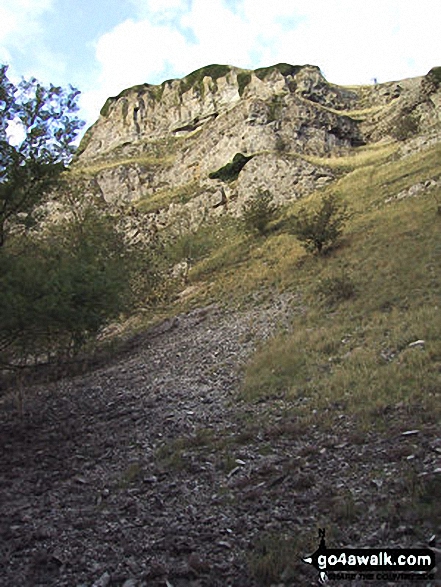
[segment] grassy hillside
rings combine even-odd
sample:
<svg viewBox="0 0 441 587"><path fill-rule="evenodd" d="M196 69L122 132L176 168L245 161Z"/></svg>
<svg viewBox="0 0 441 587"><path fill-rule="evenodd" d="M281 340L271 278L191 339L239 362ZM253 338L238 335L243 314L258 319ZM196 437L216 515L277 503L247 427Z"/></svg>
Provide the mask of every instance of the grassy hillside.
<svg viewBox="0 0 441 587"><path fill-rule="evenodd" d="M327 447L318 447L313 438L331 439L351 447L372 447L372 455L361 458L365 479L359 481L357 458L350 461L355 486L363 485L370 500L361 505L348 479L338 482L338 469L329 476L327 491L319 495L310 534L292 528L283 535L270 532L256 539L246 564L259 585L277 584L291 570L295 585L303 569L299 558L315 547L313 526L328 528L334 542L351 540L341 535L342 526L363 528L363 541L370 523L377 528L408 527L412 543L423 541L440 527L439 474L422 478L415 463L431 456L433 448L405 448L395 439L438 429L441 418L441 218L440 145L402 158L398 142L359 149L350 157L325 160L340 176L332 185L282 210L268 237L249 236L233 221L204 226L198 233L185 235L176 247L194 260L187 278L187 295L179 297L179 310L215 301L233 309L246 309L256 304L278 304L278 297L291 299L291 323L280 324L276 336L262 342L243 369L242 383L232 400L240 432L237 437L203 438L204 429L197 431L205 451L212 450L223 460L242 447L268 455L289 454L289 448L304 439L307 464L302 470L298 461L283 466L298 480L293 499L301 499L314 483L309 476L312 464ZM306 252L298 240L283 228L302 205L314 206L327 193L336 193L352 213L338 246L321 257ZM377 442L385 442L381 449L396 466L395 475L401 507L388 495L381 497L377 487L391 487L387 466L376 461ZM184 449L178 444L167 445L169 462L178 459ZM236 493L225 490L228 498L242 502L242 484ZM338 457L332 452L327 457L334 466L341 466ZM175 441L188 449L188 439L179 438ZM438 180L428 187L427 180Z"/></svg>
<svg viewBox="0 0 441 587"><path fill-rule="evenodd" d="M241 397L250 402L283 398L288 401L292 413L307 424L314 412L314 420L330 427L344 412L355 415L361 429L376 427L408 428L440 420L441 325L441 216L438 210L441 194L440 187L420 190L415 197L395 197L416 184L440 176L441 145L404 158L397 157L397 143L361 150L353 156L338 160L327 160L327 164L341 170L341 179L301 203L312 204L330 190L347 203L352 214L339 246L322 257L305 252L295 237L279 229L266 238L245 236L233 223L214 226L204 234L205 246L189 273L189 283L194 286L192 304L214 299L238 306L282 292L293 292L292 323L289 329L261 346L245 370ZM299 203L283 211L284 219L295 213ZM186 238L197 242L202 235L194 234Z"/></svg>

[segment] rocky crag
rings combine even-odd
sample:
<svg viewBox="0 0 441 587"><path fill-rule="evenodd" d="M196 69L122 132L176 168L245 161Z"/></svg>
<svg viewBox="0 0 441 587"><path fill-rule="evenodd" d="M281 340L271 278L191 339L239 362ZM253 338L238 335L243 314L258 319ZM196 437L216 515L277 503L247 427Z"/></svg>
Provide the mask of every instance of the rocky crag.
<svg viewBox="0 0 441 587"><path fill-rule="evenodd" d="M98 120L87 132L80 146L71 173L82 176L108 205L122 206L135 216L142 215L145 226L156 229L173 224L177 218L186 217L188 226L195 228L208 217L231 213L239 215L245 201L260 190L269 189L278 205L294 200L326 185L334 179L334 173L327 163L328 158L348 154L360 147L392 139L408 138L413 133L418 136L418 146L434 137L438 141L440 125L440 68L434 68L427 76L369 86L344 87L327 82L317 66L279 64L251 71L224 65L211 65L196 71L182 79L167 80L160 85L143 84L125 90L105 103Z"/></svg>

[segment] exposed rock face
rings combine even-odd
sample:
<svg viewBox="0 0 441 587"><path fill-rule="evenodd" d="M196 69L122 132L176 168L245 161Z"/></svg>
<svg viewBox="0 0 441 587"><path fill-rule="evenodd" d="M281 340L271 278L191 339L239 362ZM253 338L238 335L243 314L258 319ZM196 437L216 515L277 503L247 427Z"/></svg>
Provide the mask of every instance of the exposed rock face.
<svg viewBox="0 0 441 587"><path fill-rule="evenodd" d="M164 82L160 87L147 84L126 90L117 97L108 100L102 110L100 118L90 130L83 144L82 162L108 154L112 156L117 149L119 157L133 150L133 145L137 144L139 153L146 143L172 136L177 137L189 136L198 130L206 130L202 137L216 146L217 154L210 163L215 166L222 163L237 151L253 152L273 146L278 132L287 135L299 147L304 147L308 152L323 153L338 145L347 146L358 142L356 124L349 118L325 109L319 109L318 105L343 111L356 105L357 93L328 85L317 67L310 66L298 67L280 65L247 73L237 68L226 66L209 66L183 79Z"/></svg>
<svg viewBox="0 0 441 587"><path fill-rule="evenodd" d="M74 167L74 173L85 173L109 204L129 203L161 226L169 225L183 212L192 218L193 228L209 215L231 212L240 213L243 203L260 188L270 190L276 203L281 204L309 193L332 180L334 176L328 166L312 164L308 156L325 157L349 153L352 148L411 131L415 125L426 131L439 128L440 82L437 68L425 77L371 86L347 88L333 85L325 80L318 67L279 64L271 67L250 71L222 65L214 65L203 68L180 80L169 80L158 86L146 84L125 90L117 97L108 99L97 122L87 131ZM237 174L222 180L210 178L213 172L231 164L238 153L250 158Z"/></svg>

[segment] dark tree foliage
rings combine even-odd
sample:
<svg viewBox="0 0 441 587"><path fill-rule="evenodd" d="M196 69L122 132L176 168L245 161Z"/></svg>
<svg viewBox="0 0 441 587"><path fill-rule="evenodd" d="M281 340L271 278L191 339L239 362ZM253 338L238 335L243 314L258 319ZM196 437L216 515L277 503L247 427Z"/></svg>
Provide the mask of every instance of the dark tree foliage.
<svg viewBox="0 0 441 587"><path fill-rule="evenodd" d="M89 207L82 215L52 228L39 238L16 240L14 244L0 249L0 341L0 366L28 364L29 360L40 362L52 357L65 358L76 354L86 342L94 338L102 327L128 307L130 300L130 263L122 237L115 228L115 220Z"/></svg>
<svg viewBox="0 0 441 587"><path fill-rule="evenodd" d="M16 86L9 81L6 66L0 68L0 369L15 369L54 358L61 359L77 354L87 342L95 338L104 325L127 309L131 298L132 261L115 218L105 214L84 192L84 187L77 178L74 183L63 174L75 150L73 143L82 125L76 114L79 92L71 87L67 90L52 85L45 87L34 79L23 81ZM61 223L41 225L37 214L38 206L55 193L66 203L65 218ZM35 226L33 231L15 231L10 229L17 223Z"/></svg>
<svg viewBox="0 0 441 587"><path fill-rule="evenodd" d="M7 65L0 67L0 247L4 244L8 225L20 216L30 219L34 207L53 186L54 182L70 160L74 151L73 143L84 123L77 118L79 91L70 86L68 90L51 85L46 88L34 78L28 81L24 80L16 86L7 77Z"/></svg>
<svg viewBox="0 0 441 587"><path fill-rule="evenodd" d="M209 174L209 179L218 179L225 182L231 182L236 180L244 166L253 158L253 155L249 156L246 156L241 153L237 153L234 157L232 161L228 163L224 166L216 171Z"/></svg>

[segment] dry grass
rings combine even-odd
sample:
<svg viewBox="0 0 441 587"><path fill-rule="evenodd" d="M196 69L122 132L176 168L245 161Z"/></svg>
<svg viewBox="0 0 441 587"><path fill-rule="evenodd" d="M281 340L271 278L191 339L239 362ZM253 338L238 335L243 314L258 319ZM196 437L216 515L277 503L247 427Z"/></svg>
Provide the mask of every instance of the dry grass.
<svg viewBox="0 0 441 587"><path fill-rule="evenodd" d="M374 425L382 428L388 425L391 413L402 413L417 426L427 421L434 422L441 417L439 376L441 369L441 257L440 220L432 193L385 204L386 198L421 181L437 175L440 147L400 160L393 157L396 146L392 144L366 150L363 156L354 156L354 169L333 184L333 189L350 207L353 214L339 247L326 256L316 257L305 253L294 237L282 232L272 234L267 238L251 238L232 228L205 257L192 268L189 277L191 283L201 285L205 298L227 301L231 304L247 306L253 294L289 290L299 293L305 312L293 316L291 334L278 335L258 350L246 370L241 396L249 401L283 397L295 403L299 397L308 398L308 409L304 413L304 418L314 408L326 423L343 412L355 415L362 429ZM355 295L336 297L330 304L319 285L338 282L342 274L349 275ZM424 347L408 347L415 340L425 340ZM301 203L313 202L321 194L314 194ZM371 156L384 164L372 164ZM295 213L296 203L286 213Z"/></svg>
<svg viewBox="0 0 441 587"><path fill-rule="evenodd" d="M174 155L161 156L157 156L150 154L140 155L140 156L110 159L103 159L87 165L81 164L73 165L69 172L75 176L78 175L92 176L97 174L100 172L127 166L139 165L146 167L167 167L173 164L174 159Z"/></svg>
<svg viewBox="0 0 441 587"><path fill-rule="evenodd" d="M315 165L327 167L337 172L343 172L347 173L356 169L361 169L367 166L378 166L385 163L396 153L398 146L396 142L388 141L390 142L382 142L358 148L349 154L337 157L321 157L309 155L303 155L304 159Z"/></svg>
<svg viewBox="0 0 441 587"><path fill-rule="evenodd" d="M183 204L189 201L198 195L202 193L203 189L197 181L193 181L186 184L176 186L158 191L152 195L144 197L135 204L141 213L147 213L167 207L173 202Z"/></svg>

